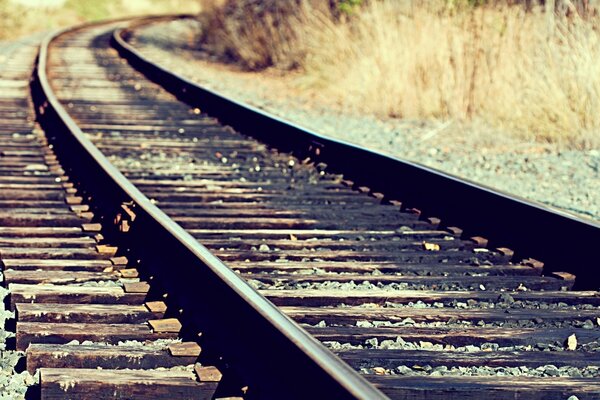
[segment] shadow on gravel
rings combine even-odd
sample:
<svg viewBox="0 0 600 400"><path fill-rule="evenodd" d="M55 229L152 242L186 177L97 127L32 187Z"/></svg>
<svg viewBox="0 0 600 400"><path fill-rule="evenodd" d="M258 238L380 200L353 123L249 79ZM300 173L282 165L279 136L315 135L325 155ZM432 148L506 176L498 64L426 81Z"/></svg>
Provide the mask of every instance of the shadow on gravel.
<svg viewBox="0 0 600 400"><path fill-rule="evenodd" d="M6 331L15 332L16 332L16 320L15 318L11 318L5 320L4 328Z"/></svg>
<svg viewBox="0 0 600 400"><path fill-rule="evenodd" d="M26 357L24 356L22 357L21 357L15 366L14 369L16 373L21 373L26 370Z"/></svg>
<svg viewBox="0 0 600 400"><path fill-rule="evenodd" d="M40 387L39 385L29 386L25 394L25 399L28 400L39 400L41 396L41 392Z"/></svg>
<svg viewBox="0 0 600 400"><path fill-rule="evenodd" d="M11 338L7 338L5 342L5 346L6 350L11 351L16 351L16 338L14 337L9 337Z"/></svg>

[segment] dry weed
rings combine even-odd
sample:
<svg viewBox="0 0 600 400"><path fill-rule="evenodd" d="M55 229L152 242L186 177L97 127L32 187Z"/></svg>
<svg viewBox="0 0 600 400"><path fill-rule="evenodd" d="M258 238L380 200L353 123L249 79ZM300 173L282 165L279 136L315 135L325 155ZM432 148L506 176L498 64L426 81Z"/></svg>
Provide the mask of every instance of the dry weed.
<svg viewBox="0 0 600 400"><path fill-rule="evenodd" d="M557 14L516 6L455 7L450 11L436 0L415 2L399 0L370 1L358 12L346 18L334 17L329 7L320 7L308 0L285 2L248 0L240 2L229 1L206 19L205 37L212 51L252 69L276 66L283 68L297 67L303 72L299 84L310 90L320 91L344 107L385 116L416 119L438 119L464 121L480 119L524 138L564 144L575 149L600 146L600 44L599 19L591 14L583 18L560 3L565 11Z"/></svg>
<svg viewBox="0 0 600 400"><path fill-rule="evenodd" d="M304 32L307 27L314 25L311 21L313 15L323 14L328 7L318 6L319 1L315 0L314 4L307 0L292 0L288 1L268 0L248 0L240 1L230 0L215 6L215 1L211 0L204 5L208 11L201 20L205 34L202 40L204 47L213 53L219 55L225 60L232 60L244 67L251 70L261 69L275 65L284 68L293 68L299 66L299 62L305 58L306 52L302 44Z"/></svg>
<svg viewBox="0 0 600 400"><path fill-rule="evenodd" d="M313 42L304 63L306 80L310 86L322 88L348 106L378 114L406 118L429 118L467 120L477 118L493 123L523 137L533 137L537 140L562 143L579 148L587 148L600 144L600 117L597 111L600 104L600 38L595 21L561 18L550 21L543 13L526 12L521 8L497 9L479 8L460 15L434 14L419 9L409 15L402 14L392 2L373 3L351 23L338 24L332 29L315 29L312 36Z"/></svg>

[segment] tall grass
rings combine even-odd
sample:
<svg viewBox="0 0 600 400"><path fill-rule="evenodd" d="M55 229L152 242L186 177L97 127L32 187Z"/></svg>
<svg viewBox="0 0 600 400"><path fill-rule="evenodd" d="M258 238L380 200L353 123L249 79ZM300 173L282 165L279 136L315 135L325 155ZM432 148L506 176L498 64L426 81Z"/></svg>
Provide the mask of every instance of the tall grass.
<svg viewBox="0 0 600 400"><path fill-rule="evenodd" d="M546 9L528 3L528 7L494 4L472 7L467 2L382 0L368 2L352 13L336 13L335 7L314 5L324 3L301 0L286 2L245 0L227 2L205 16L205 47L225 58L237 62L252 70L273 66L286 69L295 68L301 71L300 84L309 90L318 90L347 109L400 118L481 121L500 127L509 134L527 139L563 144L574 149L600 146L600 18L585 8L590 3L548 2Z"/></svg>

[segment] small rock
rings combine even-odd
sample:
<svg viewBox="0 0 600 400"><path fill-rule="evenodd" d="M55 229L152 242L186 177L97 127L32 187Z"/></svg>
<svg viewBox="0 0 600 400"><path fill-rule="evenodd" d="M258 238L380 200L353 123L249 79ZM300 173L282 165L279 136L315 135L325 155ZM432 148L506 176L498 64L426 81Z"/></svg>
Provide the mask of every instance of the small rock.
<svg viewBox="0 0 600 400"><path fill-rule="evenodd" d="M583 329L594 329L595 326L593 321L592 321L588 319L588 320L585 321L582 326Z"/></svg>
<svg viewBox="0 0 600 400"><path fill-rule="evenodd" d="M445 373L448 371L448 367L446 366L437 366L439 367L435 367L433 372L436 372L443 375Z"/></svg>
<svg viewBox="0 0 600 400"><path fill-rule="evenodd" d="M47 171L48 169L48 167L46 165L42 164L29 164L25 166L24 170L29 171Z"/></svg>
<svg viewBox="0 0 600 400"><path fill-rule="evenodd" d="M528 291L528 288L521 283L516 289L518 291Z"/></svg>
<svg viewBox="0 0 600 400"><path fill-rule="evenodd" d="M543 343L539 342L541 343L536 343L535 347L539 349L540 350L545 350L549 348L549 345L545 343Z"/></svg>
<svg viewBox="0 0 600 400"><path fill-rule="evenodd" d="M509 305L510 305L514 304L515 300L510 294L506 293L502 293L498 298L498 301L501 303L505 303Z"/></svg>
<svg viewBox="0 0 600 400"><path fill-rule="evenodd" d="M261 244L259 247L259 252L270 252L271 250L269 246L265 244Z"/></svg>
<svg viewBox="0 0 600 400"><path fill-rule="evenodd" d="M572 351L576 350L577 346L577 339L575 334L571 334L567 339L567 349Z"/></svg>
<svg viewBox="0 0 600 400"><path fill-rule="evenodd" d="M426 242L424 240L423 245L424 250L431 251L438 251L440 250L440 246L439 244Z"/></svg>
<svg viewBox="0 0 600 400"><path fill-rule="evenodd" d="M431 350L433 347L433 343L424 341L420 341L419 344L421 348L421 349L426 350Z"/></svg>
<svg viewBox="0 0 600 400"><path fill-rule="evenodd" d="M397 373L400 375L411 375L413 374L413 370L407 366L401 365L396 368Z"/></svg>

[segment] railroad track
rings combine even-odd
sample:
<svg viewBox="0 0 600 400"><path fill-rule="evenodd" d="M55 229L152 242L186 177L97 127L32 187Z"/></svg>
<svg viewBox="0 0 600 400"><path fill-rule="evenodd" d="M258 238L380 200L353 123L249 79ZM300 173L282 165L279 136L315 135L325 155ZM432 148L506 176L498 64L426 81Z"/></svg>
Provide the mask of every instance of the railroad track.
<svg viewBox="0 0 600 400"><path fill-rule="evenodd" d="M101 225L92 221L94 214L78 194L74 184L65 173L41 129L34 125L35 115L27 100L32 66L37 49L37 43L19 46L0 73L3 90L0 106L2 122L0 169L0 252L4 281L10 293L6 302L10 310L16 313L16 336L12 345L18 352L26 351L26 369L33 375L38 369L42 398L110 398L106 393L119 392L122 398L131 396L165 398L213 398L221 373L215 368L195 363L201 350L197 343L181 341L178 336L181 326L177 319L165 317L166 306L162 299L151 300L149 284L140 281L138 270L142 265L128 268L128 258L100 234Z"/></svg>
<svg viewBox="0 0 600 400"><path fill-rule="evenodd" d="M17 309L16 340L18 350L26 350L28 370L40 369L42 397L97 395L92 390L120 390L124 397L142 389L141 399L160 388L167 399L184 386L188 397L239 396L246 398L496 398L600 398L600 296L596 291L571 289L599 287L593 251L582 243L598 240L599 227L420 168L315 136L209 93L150 63L136 48L136 25L158 22L142 19L129 31L118 30L121 23L98 24L66 31L43 43L33 91L39 118L58 159L39 130L22 145L18 136L5 137L1 159L8 206L27 208L16 223L20 208L4 213L3 226L19 223L19 228L0 228L0 251L12 306ZM6 113L18 116L21 129L30 130L33 123L17 93ZM66 346L72 340L116 343L129 338L146 344ZM279 312L285 313L332 351L312 339ZM25 167L38 164L39 172L21 179ZM278 310L243 283L241 277L275 305ZM125 59L163 86L158 86L127 63ZM439 196L439 187L461 199ZM166 88L191 103L180 103ZM396 182L382 171L398 173ZM14 79L25 82L25 69ZM469 231L487 236L468 238ZM24 231L29 237L13 237Z"/></svg>

